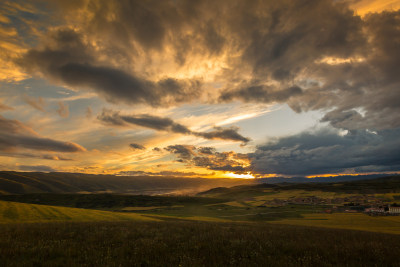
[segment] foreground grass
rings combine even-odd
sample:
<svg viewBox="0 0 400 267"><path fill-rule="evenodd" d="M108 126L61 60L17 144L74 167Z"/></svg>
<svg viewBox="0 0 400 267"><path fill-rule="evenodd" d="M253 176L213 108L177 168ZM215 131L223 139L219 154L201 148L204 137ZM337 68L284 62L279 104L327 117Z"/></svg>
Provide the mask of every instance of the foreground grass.
<svg viewBox="0 0 400 267"><path fill-rule="evenodd" d="M130 222L55 223L0 225L0 261L3 266L400 266L398 255L400 248L400 236L366 232L296 226L244 223L213 223L180 221L146 222Z"/></svg>
<svg viewBox="0 0 400 267"><path fill-rule="evenodd" d="M340 213L328 214L322 214L304 214L302 219L293 218L283 219L278 221L274 221L273 223L280 224L311 226L344 229L360 230L376 232L396 234L400 234L400 216L378 216L374 217L363 214Z"/></svg>
<svg viewBox="0 0 400 267"><path fill-rule="evenodd" d="M82 222L89 221L109 221L132 220L144 220L148 221L153 219L133 213L124 213L104 211L73 208L59 207L44 205L28 204L12 202L0 201L0 223L8 223L41 222L64 221Z"/></svg>

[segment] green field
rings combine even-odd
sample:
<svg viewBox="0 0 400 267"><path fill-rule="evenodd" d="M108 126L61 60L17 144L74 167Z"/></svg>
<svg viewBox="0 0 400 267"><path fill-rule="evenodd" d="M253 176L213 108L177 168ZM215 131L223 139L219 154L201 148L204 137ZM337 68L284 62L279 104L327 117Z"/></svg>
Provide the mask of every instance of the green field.
<svg viewBox="0 0 400 267"><path fill-rule="evenodd" d="M151 218L132 213L124 213L104 211L73 208L51 206L45 205L28 204L12 202L0 201L0 223L25 223L48 222L81 222L110 221L133 220L140 220L145 221L156 220Z"/></svg>

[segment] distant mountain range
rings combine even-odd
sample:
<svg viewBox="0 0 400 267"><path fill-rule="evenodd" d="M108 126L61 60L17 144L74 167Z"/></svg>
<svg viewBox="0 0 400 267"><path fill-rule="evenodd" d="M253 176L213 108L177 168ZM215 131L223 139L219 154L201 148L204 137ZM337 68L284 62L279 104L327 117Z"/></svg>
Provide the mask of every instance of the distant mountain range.
<svg viewBox="0 0 400 267"><path fill-rule="evenodd" d="M0 171L0 194L15 194L38 193L106 193L155 195L162 194L191 194L217 187L225 186L229 187L238 185L249 184L254 184L255 180L219 178L214 179L206 178L188 178L165 176L127 176L101 175L74 173L66 173L56 172L52 173Z"/></svg>
<svg viewBox="0 0 400 267"><path fill-rule="evenodd" d="M0 171L0 194L52 193L112 193L123 194L146 195L176 194L183 195L191 195L217 187L231 187L241 185L272 184L293 183L325 183L364 180L384 177L384 175L340 176L332 177L307 178L301 177L288 178L280 177L256 179L199 178L195 178L164 176L127 176L101 175L74 173L66 173L56 172L52 173Z"/></svg>
<svg viewBox="0 0 400 267"><path fill-rule="evenodd" d="M271 184L284 183L329 183L336 182L353 181L373 179L377 178L393 176L393 174L373 174L371 175L345 175L325 177L308 178L302 177L294 177L290 178L282 177L262 178L257 179L255 180L259 183L267 183Z"/></svg>
<svg viewBox="0 0 400 267"><path fill-rule="evenodd" d="M320 194L322 192L334 192L338 194L359 194L363 195L368 194L377 194L396 193L400 192L400 175L393 175L375 178L368 176L369 179L362 179L342 181L335 180L334 182L329 182L329 179L323 178L323 182L312 182L294 183L290 182L274 183L260 183L256 185L242 185L231 187L220 187L211 189L197 194L197 196L230 199L240 199L244 200L263 195L265 194L265 190L272 192L297 191L314 191L316 195Z"/></svg>

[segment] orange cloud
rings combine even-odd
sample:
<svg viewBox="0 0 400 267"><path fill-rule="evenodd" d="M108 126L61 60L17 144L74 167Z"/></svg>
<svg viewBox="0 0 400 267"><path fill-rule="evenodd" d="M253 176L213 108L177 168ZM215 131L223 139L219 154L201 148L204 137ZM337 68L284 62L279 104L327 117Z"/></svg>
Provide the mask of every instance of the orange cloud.
<svg viewBox="0 0 400 267"><path fill-rule="evenodd" d="M400 1L398 0L363 0L359 1L354 2L356 3L351 4L351 8L355 10L359 16L364 16L369 13L374 12L381 12L385 10L391 10L389 11L398 10L400 7Z"/></svg>

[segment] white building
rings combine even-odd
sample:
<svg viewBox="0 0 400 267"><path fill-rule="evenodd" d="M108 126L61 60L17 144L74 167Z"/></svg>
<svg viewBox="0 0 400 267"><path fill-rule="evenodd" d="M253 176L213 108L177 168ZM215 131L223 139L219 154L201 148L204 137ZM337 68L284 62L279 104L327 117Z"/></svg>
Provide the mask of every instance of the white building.
<svg viewBox="0 0 400 267"><path fill-rule="evenodd" d="M388 210L389 208L388 212L389 214L393 214L400 215L400 207L393 207L389 205Z"/></svg>

